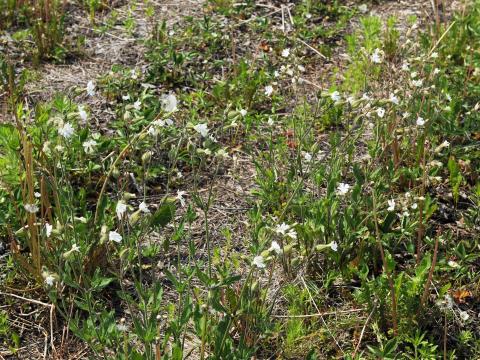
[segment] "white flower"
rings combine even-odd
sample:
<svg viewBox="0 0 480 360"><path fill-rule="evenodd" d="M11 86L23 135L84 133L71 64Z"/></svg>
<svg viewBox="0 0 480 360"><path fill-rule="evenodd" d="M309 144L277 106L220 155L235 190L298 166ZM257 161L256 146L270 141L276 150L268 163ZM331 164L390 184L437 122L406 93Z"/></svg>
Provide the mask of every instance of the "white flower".
<svg viewBox="0 0 480 360"><path fill-rule="evenodd" d="M340 183L337 188L337 194L342 196L347 194L350 190L350 185L345 183Z"/></svg>
<svg viewBox="0 0 480 360"><path fill-rule="evenodd" d="M369 97L368 93L363 93L362 96L362 100L367 101L371 100L370 95Z"/></svg>
<svg viewBox="0 0 480 360"><path fill-rule="evenodd" d="M371 56L371 61L378 64L382 62L383 52L383 51L377 48L376 48Z"/></svg>
<svg viewBox="0 0 480 360"><path fill-rule="evenodd" d="M182 207L184 207L186 203L184 198L182 197L187 194L185 193L187 192L183 191L178 190L177 192L177 196L174 198L179 201Z"/></svg>
<svg viewBox="0 0 480 360"><path fill-rule="evenodd" d="M389 101L395 104L396 105L400 104L399 103L399 100L397 96L393 93L391 93L389 99Z"/></svg>
<svg viewBox="0 0 480 360"><path fill-rule="evenodd" d="M50 237L53 229L53 226L51 224L47 223L45 223L45 231L47 238Z"/></svg>
<svg viewBox="0 0 480 360"><path fill-rule="evenodd" d="M34 195L35 198L40 198L41 197L41 193L37 192L35 192Z"/></svg>
<svg viewBox="0 0 480 360"><path fill-rule="evenodd" d="M281 248L279 244L275 241L272 241L270 248L269 247L268 251L272 252L272 251L276 253L276 254L280 254L281 252Z"/></svg>
<svg viewBox="0 0 480 360"><path fill-rule="evenodd" d="M358 6L358 10L362 13L364 14L368 12L368 8L366 4L362 4Z"/></svg>
<svg viewBox="0 0 480 360"><path fill-rule="evenodd" d="M144 213L150 213L150 211L147 204L145 202L141 202L139 205L139 210Z"/></svg>
<svg viewBox="0 0 480 360"><path fill-rule="evenodd" d="M85 122L86 122L88 118L88 114L87 113L82 105L79 105L78 108L79 115L82 121Z"/></svg>
<svg viewBox="0 0 480 360"><path fill-rule="evenodd" d="M172 93L168 93L170 94L164 94L160 99L161 104L164 111L168 113L173 112L177 110L177 101L176 96Z"/></svg>
<svg viewBox="0 0 480 360"><path fill-rule="evenodd" d="M418 204L417 203L413 203L411 206L411 208L415 210L416 208L417 210Z"/></svg>
<svg viewBox="0 0 480 360"><path fill-rule="evenodd" d="M69 251L70 252L80 252L80 247L75 243L71 245L73 246L72 247Z"/></svg>
<svg viewBox="0 0 480 360"><path fill-rule="evenodd" d="M174 124L173 120L169 118L170 119L166 119L165 122L166 125L170 126Z"/></svg>
<svg viewBox="0 0 480 360"><path fill-rule="evenodd" d="M84 148L85 153L90 154L94 153L94 148L97 144L96 140L90 139L82 143L82 145Z"/></svg>
<svg viewBox="0 0 480 360"><path fill-rule="evenodd" d="M274 122L272 118L270 117L269 116L267 123L269 126L273 126L274 124Z"/></svg>
<svg viewBox="0 0 480 360"><path fill-rule="evenodd" d="M290 54L290 49L288 48L284 49L283 48L281 55L282 57L287 58Z"/></svg>
<svg viewBox="0 0 480 360"><path fill-rule="evenodd" d="M452 260L449 260L448 263L449 266L453 268L458 268L461 266L458 263Z"/></svg>
<svg viewBox="0 0 480 360"><path fill-rule="evenodd" d="M270 96L273 92L273 87L271 85L267 85L264 90L265 90L264 92L266 96Z"/></svg>
<svg viewBox="0 0 480 360"><path fill-rule="evenodd" d="M39 208L37 205L33 204L24 204L24 207L26 211L30 213L34 213L38 212Z"/></svg>
<svg viewBox="0 0 480 360"><path fill-rule="evenodd" d="M60 135L66 139L69 139L74 133L74 129L70 123L66 123L58 129L59 136Z"/></svg>
<svg viewBox="0 0 480 360"><path fill-rule="evenodd" d="M416 121L416 125L419 126L423 126L425 125L425 121L422 117L418 117Z"/></svg>
<svg viewBox="0 0 480 360"><path fill-rule="evenodd" d="M421 87L423 84L423 80L421 79L417 79L419 80L413 80L412 83L415 87Z"/></svg>
<svg viewBox="0 0 480 360"><path fill-rule="evenodd" d="M304 154L304 158L306 162L310 162L312 159L312 155L310 153L306 152Z"/></svg>
<svg viewBox="0 0 480 360"><path fill-rule="evenodd" d="M390 212L395 210L395 200L393 199L389 200L388 201L388 205L389 205L387 209L389 212L390 210Z"/></svg>
<svg viewBox="0 0 480 360"><path fill-rule="evenodd" d="M449 101L453 100L452 99L451 97L448 93L446 94L445 95L446 99Z"/></svg>
<svg viewBox="0 0 480 360"><path fill-rule="evenodd" d="M333 102L337 103L341 100L341 96L339 92L337 91L335 91L331 93L330 96Z"/></svg>
<svg viewBox="0 0 480 360"><path fill-rule="evenodd" d="M466 321L469 320L470 316L467 312L468 311L462 311L461 309L460 313L459 311L460 317L462 321Z"/></svg>
<svg viewBox="0 0 480 360"><path fill-rule="evenodd" d="M136 110L140 110L141 106L141 104L142 104L140 100L137 100L133 105L134 109Z"/></svg>
<svg viewBox="0 0 480 360"><path fill-rule="evenodd" d="M135 69L131 69L130 74L131 74L131 78L135 80L135 79L139 78L138 77L137 73Z"/></svg>
<svg viewBox="0 0 480 360"><path fill-rule="evenodd" d="M247 110L243 109L240 109L239 112L244 118L247 114Z"/></svg>
<svg viewBox="0 0 480 360"><path fill-rule="evenodd" d="M55 277L51 275L47 275L49 276L46 276L45 280L45 284L48 286L53 286L55 281Z"/></svg>
<svg viewBox="0 0 480 360"><path fill-rule="evenodd" d="M297 234L295 230L294 229L290 229L286 234L286 236L291 238L292 239L296 240L297 238Z"/></svg>
<svg viewBox="0 0 480 360"><path fill-rule="evenodd" d="M378 116L378 117L383 118L385 114L385 110L382 108L377 108L376 112Z"/></svg>
<svg viewBox="0 0 480 360"><path fill-rule="evenodd" d="M409 71L409 63L405 62L401 65L403 66L400 68L404 71Z"/></svg>
<svg viewBox="0 0 480 360"><path fill-rule="evenodd" d="M130 95L128 94L126 95L122 95L122 100L124 100L125 101L130 99Z"/></svg>
<svg viewBox="0 0 480 360"><path fill-rule="evenodd" d="M436 75L440 73L440 69L436 68L433 70L433 74Z"/></svg>
<svg viewBox="0 0 480 360"><path fill-rule="evenodd" d="M431 58L435 58L433 59L438 58L438 53L437 52L433 52L431 55Z"/></svg>
<svg viewBox="0 0 480 360"><path fill-rule="evenodd" d="M94 82L90 80L87 84L86 91L87 89L87 94L90 96L94 96L96 94L95 89L95 84Z"/></svg>
<svg viewBox="0 0 480 360"><path fill-rule="evenodd" d="M118 218L121 219L127 210L127 206L124 201L121 200L117 202L116 209L116 213Z"/></svg>
<svg viewBox="0 0 480 360"><path fill-rule="evenodd" d="M193 127L195 131L201 135L201 136L205 137L209 136L208 135L209 130L206 123L201 123L199 124L198 124Z"/></svg>
<svg viewBox="0 0 480 360"><path fill-rule="evenodd" d="M330 243L330 246L332 250L336 252L338 249L338 245L336 241L334 241Z"/></svg>
<svg viewBox="0 0 480 360"><path fill-rule="evenodd" d="M118 232L114 231L110 231L109 234L109 240L112 241L119 243L122 241L122 237Z"/></svg>
<svg viewBox="0 0 480 360"><path fill-rule="evenodd" d="M283 223L279 225L278 224L275 230L276 233L278 234L285 235L286 233L290 228L290 226L284 223Z"/></svg>
<svg viewBox="0 0 480 360"><path fill-rule="evenodd" d="M262 256L255 256L253 260L252 265L255 265L256 267L261 269L266 267L266 265Z"/></svg>

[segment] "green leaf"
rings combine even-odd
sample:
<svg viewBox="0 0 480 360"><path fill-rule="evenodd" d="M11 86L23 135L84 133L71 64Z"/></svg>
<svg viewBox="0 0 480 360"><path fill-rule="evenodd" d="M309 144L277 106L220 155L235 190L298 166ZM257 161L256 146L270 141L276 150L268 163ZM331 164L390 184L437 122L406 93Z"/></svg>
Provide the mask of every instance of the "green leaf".
<svg viewBox="0 0 480 360"><path fill-rule="evenodd" d="M152 217L150 221L150 226L155 227L163 227L167 225L173 218L175 214L175 205L172 201L166 200L155 212Z"/></svg>

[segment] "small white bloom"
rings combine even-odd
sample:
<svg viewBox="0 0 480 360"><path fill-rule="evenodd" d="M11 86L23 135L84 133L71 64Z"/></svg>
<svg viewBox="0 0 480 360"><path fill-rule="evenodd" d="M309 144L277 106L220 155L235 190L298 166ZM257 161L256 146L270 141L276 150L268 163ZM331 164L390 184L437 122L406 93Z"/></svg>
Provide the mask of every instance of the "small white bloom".
<svg viewBox="0 0 480 360"><path fill-rule="evenodd" d="M288 48L284 49L283 48L281 55L282 57L287 58L290 54L290 49Z"/></svg>
<svg viewBox="0 0 480 360"><path fill-rule="evenodd" d="M94 82L90 80L87 84L86 91L87 89L87 94L90 96L94 96L96 94L95 89L95 84Z"/></svg>
<svg viewBox="0 0 480 360"><path fill-rule="evenodd" d="M285 223L281 223L283 224L277 225L275 231L277 234L286 235L286 233L290 228L290 226Z"/></svg>
<svg viewBox="0 0 480 360"><path fill-rule="evenodd" d="M274 122L272 118L270 117L269 116L267 123L269 126L273 126L274 124Z"/></svg>
<svg viewBox="0 0 480 360"><path fill-rule="evenodd" d="M272 241L271 245L269 249L270 252L272 252L272 251L276 253L276 254L280 254L281 252L281 248L279 244L276 241Z"/></svg>
<svg viewBox="0 0 480 360"><path fill-rule="evenodd" d="M50 237L53 229L53 226L51 224L47 223L45 223L45 231L47 238Z"/></svg>
<svg viewBox="0 0 480 360"><path fill-rule="evenodd" d="M445 95L446 99L449 101L453 100L452 99L451 97L448 93L446 94Z"/></svg>
<svg viewBox="0 0 480 360"><path fill-rule="evenodd" d="M41 193L37 192L34 192L34 197L36 198L40 198L41 197Z"/></svg>
<svg viewBox="0 0 480 360"><path fill-rule="evenodd" d="M425 125L425 121L422 117L418 117L416 121L416 125L419 126L423 126Z"/></svg>
<svg viewBox="0 0 480 360"><path fill-rule="evenodd" d="M345 183L340 183L337 188L337 194L342 196L347 194L350 190L350 185Z"/></svg>
<svg viewBox="0 0 480 360"><path fill-rule="evenodd" d="M112 241L119 243L122 241L122 236L116 231L110 231L109 234L109 240Z"/></svg>
<svg viewBox="0 0 480 360"><path fill-rule="evenodd" d="M449 266L453 268L458 268L461 266L458 263L452 260L449 260L448 263Z"/></svg>
<svg viewBox="0 0 480 360"><path fill-rule="evenodd" d="M139 78L138 77L137 73L135 69L131 69L130 74L131 74L131 78L135 80L135 79Z"/></svg>
<svg viewBox="0 0 480 360"><path fill-rule="evenodd" d="M261 269L266 267L266 265L262 256L255 256L253 260L252 265L254 265L258 268Z"/></svg>
<svg viewBox="0 0 480 360"><path fill-rule="evenodd" d="M66 139L69 139L74 133L74 129L70 123L66 123L58 129L59 136L60 135Z"/></svg>
<svg viewBox="0 0 480 360"><path fill-rule="evenodd" d="M399 103L399 100L397 96L393 93L391 93L389 99L389 101L395 104L396 105L400 104Z"/></svg>
<svg viewBox="0 0 480 360"><path fill-rule="evenodd" d="M337 91L335 91L331 93L330 96L333 102L337 103L341 100L341 96L339 92Z"/></svg>
<svg viewBox="0 0 480 360"><path fill-rule="evenodd" d="M312 159L312 155L310 153L306 152L304 154L304 159L307 163L311 161Z"/></svg>
<svg viewBox="0 0 480 360"><path fill-rule="evenodd" d="M358 6L358 10L363 14L366 14L368 12L368 8L366 4L362 4Z"/></svg>
<svg viewBox="0 0 480 360"><path fill-rule="evenodd" d="M438 58L438 53L437 52L433 52L431 55L431 58L435 58L433 59Z"/></svg>
<svg viewBox="0 0 480 360"><path fill-rule="evenodd" d="M338 250L338 245L336 241L334 241L330 243L330 246L333 251L337 252Z"/></svg>
<svg viewBox="0 0 480 360"><path fill-rule="evenodd" d="M116 209L116 213L118 218L121 219L127 210L127 206L124 201L121 200L117 202Z"/></svg>
<svg viewBox="0 0 480 360"><path fill-rule="evenodd" d="M73 252L80 252L80 248L75 242L73 245L72 243L72 248L68 251L72 253Z"/></svg>
<svg viewBox="0 0 480 360"><path fill-rule="evenodd" d="M206 123L201 123L194 126L194 130L202 136L205 137L209 136L208 135L209 130Z"/></svg>
<svg viewBox="0 0 480 360"><path fill-rule="evenodd" d="M378 64L382 62L383 52L383 51L377 48L376 48L371 56L371 61L374 63Z"/></svg>
<svg viewBox="0 0 480 360"><path fill-rule="evenodd" d="M241 116L245 117L247 114L247 110L243 109L240 109L239 112L241 115Z"/></svg>
<svg viewBox="0 0 480 360"><path fill-rule="evenodd" d="M173 112L177 110L177 100L176 96L172 93L168 93L170 94L164 94L160 99L161 104L164 111L168 113Z"/></svg>
<svg viewBox="0 0 480 360"><path fill-rule="evenodd" d="M267 85L264 90L265 90L264 92L266 96L270 96L273 92L273 87L271 85Z"/></svg>
<svg viewBox="0 0 480 360"><path fill-rule="evenodd" d="M130 95L128 94L126 95L122 95L122 100L126 101L130 99Z"/></svg>
<svg viewBox="0 0 480 360"><path fill-rule="evenodd" d="M433 74L436 75L440 73L440 69L436 68L433 70Z"/></svg>
<svg viewBox="0 0 480 360"><path fill-rule="evenodd" d="M378 116L378 117L383 118L385 114L385 110L382 108L377 108L376 112Z"/></svg>
<svg viewBox="0 0 480 360"><path fill-rule="evenodd" d="M165 120L165 124L168 126L172 126L174 123L172 119L169 118Z"/></svg>
<svg viewBox="0 0 480 360"><path fill-rule="evenodd" d="M297 238L297 234L295 230L291 228L286 234L286 236L292 238L290 239L296 240Z"/></svg>
<svg viewBox="0 0 480 360"><path fill-rule="evenodd" d="M403 62L401 69L404 71L409 71L409 63L405 62L404 64Z"/></svg>
<svg viewBox="0 0 480 360"><path fill-rule="evenodd" d="M150 213L150 211L147 204L145 202L141 202L139 205L139 210L144 213Z"/></svg>
<svg viewBox="0 0 480 360"><path fill-rule="evenodd" d="M421 79L417 79L419 80L413 80L412 83L415 87L421 87L423 84L423 80Z"/></svg>
<svg viewBox="0 0 480 360"><path fill-rule="evenodd" d="M86 122L88 118L88 114L87 113L82 105L79 105L78 108L79 115L82 121L85 122Z"/></svg>
<svg viewBox="0 0 480 360"><path fill-rule="evenodd" d="M46 276L45 280L45 284L48 286L53 286L55 281L55 277L51 275L47 275L49 276Z"/></svg>
<svg viewBox="0 0 480 360"><path fill-rule="evenodd" d="M418 204L417 203L413 203L411 206L411 208L415 210L416 209L418 208Z"/></svg>
<svg viewBox="0 0 480 360"><path fill-rule="evenodd" d="M461 320L464 321L465 321L469 320L470 316L467 311L462 311L462 310L459 312Z"/></svg>
<svg viewBox="0 0 480 360"><path fill-rule="evenodd" d="M182 207L184 207L186 203L184 198L182 197L187 194L185 193L187 192L183 191L178 190L177 192L177 196L174 198L179 201Z"/></svg>
<svg viewBox="0 0 480 360"><path fill-rule="evenodd" d="M96 140L90 139L82 143L82 145L84 148L85 153L90 154L94 153L94 149L97 144Z"/></svg>
<svg viewBox="0 0 480 360"><path fill-rule="evenodd" d="M393 199L389 200L388 201L388 205L389 205L387 209L387 210L391 212L395 210L395 200Z"/></svg>
<svg viewBox="0 0 480 360"><path fill-rule="evenodd" d="M37 205L33 204L24 204L24 207L26 211L30 213L34 213L38 212L39 208Z"/></svg>
<svg viewBox="0 0 480 360"><path fill-rule="evenodd" d="M141 104L142 104L140 100L137 100L133 105L134 109L136 110L140 110L141 108Z"/></svg>

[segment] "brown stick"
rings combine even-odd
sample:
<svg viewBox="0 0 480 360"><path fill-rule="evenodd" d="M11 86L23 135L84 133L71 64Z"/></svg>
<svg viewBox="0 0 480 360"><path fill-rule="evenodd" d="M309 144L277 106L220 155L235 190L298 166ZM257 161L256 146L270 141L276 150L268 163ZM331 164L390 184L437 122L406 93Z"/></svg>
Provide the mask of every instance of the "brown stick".
<svg viewBox="0 0 480 360"><path fill-rule="evenodd" d="M438 249L439 240L440 236L439 231L441 230L438 230L435 242L435 244L432 262L431 267L429 271L428 278L425 284L423 294L420 301L419 307L417 311L417 318L419 315L421 310L427 299L431 281L432 279L434 270L436 265Z"/></svg>

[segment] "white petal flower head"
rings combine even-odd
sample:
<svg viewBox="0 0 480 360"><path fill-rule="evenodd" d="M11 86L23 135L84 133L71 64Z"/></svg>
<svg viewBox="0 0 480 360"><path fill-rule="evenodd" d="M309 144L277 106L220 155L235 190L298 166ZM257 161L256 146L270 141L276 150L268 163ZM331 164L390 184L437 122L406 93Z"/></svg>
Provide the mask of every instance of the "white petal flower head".
<svg viewBox="0 0 480 360"><path fill-rule="evenodd" d="M144 213L150 213L150 211L147 204L145 202L141 202L139 205L139 210Z"/></svg>
<svg viewBox="0 0 480 360"><path fill-rule="evenodd" d="M247 114L247 110L243 109L240 109L239 112L244 118Z"/></svg>
<svg viewBox="0 0 480 360"><path fill-rule="evenodd" d="M74 129L70 123L66 123L62 125L58 130L59 135L60 135L66 139L67 139L71 138L74 133Z"/></svg>
<svg viewBox="0 0 480 360"><path fill-rule="evenodd" d="M283 48L281 55L283 55L281 56L285 58L289 57L290 53L290 49L288 48L284 49Z"/></svg>
<svg viewBox="0 0 480 360"><path fill-rule="evenodd" d="M134 109L137 110L137 111L141 109L141 106L142 104L140 100L137 100L133 105Z"/></svg>
<svg viewBox="0 0 480 360"><path fill-rule="evenodd" d="M161 102L162 107L165 112L169 113L173 112L177 110L177 100L176 96L172 93L170 93L162 96L160 100Z"/></svg>
<svg viewBox="0 0 480 360"><path fill-rule="evenodd" d="M135 80L135 79L139 78L138 77L137 73L135 69L131 69L130 74L131 74L131 78Z"/></svg>
<svg viewBox="0 0 480 360"><path fill-rule="evenodd" d="M194 126L194 130L202 136L207 138L209 130L207 124L205 123L201 123Z"/></svg>
<svg viewBox="0 0 480 360"><path fill-rule="evenodd" d="M73 245L72 243L72 249L71 247L70 252L80 252L80 248L75 242Z"/></svg>
<svg viewBox="0 0 480 360"><path fill-rule="evenodd" d="M286 236L292 238L290 239L296 240L297 238L297 234L295 230L296 229L289 229L287 233L286 232Z"/></svg>
<svg viewBox="0 0 480 360"><path fill-rule="evenodd" d="M269 116L267 123L269 126L273 126L274 124L274 122L272 118L270 117Z"/></svg>
<svg viewBox="0 0 480 360"><path fill-rule="evenodd" d="M415 87L421 87L423 84L423 80L421 79L417 79L419 80L413 80L412 83Z"/></svg>
<svg viewBox="0 0 480 360"><path fill-rule="evenodd" d="M34 192L34 197L36 198L40 198L41 197L41 193L37 192Z"/></svg>
<svg viewBox="0 0 480 360"><path fill-rule="evenodd" d="M47 275L45 279L45 284L48 286L53 286L55 282L55 277L51 275Z"/></svg>
<svg viewBox="0 0 480 360"><path fill-rule="evenodd" d="M383 118L385 114L385 110L382 108L377 108L376 112L378 116L378 117Z"/></svg>
<svg viewBox="0 0 480 360"><path fill-rule="evenodd" d="M87 84L86 91L87 89L87 94L90 96L95 96L96 92L95 91L95 84L91 79Z"/></svg>
<svg viewBox="0 0 480 360"><path fill-rule="evenodd" d="M397 96L393 93L391 93L389 99L389 101L396 105L400 104L399 103L399 100Z"/></svg>
<svg viewBox="0 0 480 360"><path fill-rule="evenodd" d="M127 206L124 201L121 200L117 202L116 209L116 213L118 218L121 219L127 210Z"/></svg>
<svg viewBox="0 0 480 360"><path fill-rule="evenodd" d="M401 69L404 71L408 71L410 70L409 68L409 64L408 62L404 62L402 65Z"/></svg>
<svg viewBox="0 0 480 360"><path fill-rule="evenodd" d="M330 243L330 246L333 251L337 252L338 250L338 245L336 241L334 241Z"/></svg>
<svg viewBox="0 0 480 360"><path fill-rule="evenodd" d="M109 234L109 240L115 242L120 243L122 240L122 236L116 231L110 231Z"/></svg>
<svg viewBox="0 0 480 360"><path fill-rule="evenodd" d="M286 235L286 233L290 228L290 226L284 223L283 223L279 225L278 224L275 230L276 233L282 235Z"/></svg>
<svg viewBox="0 0 480 360"><path fill-rule="evenodd" d="M374 63L378 64L382 62L383 55L383 51L377 48L376 48L371 56L371 61Z"/></svg>
<svg viewBox="0 0 480 360"><path fill-rule="evenodd" d="M267 85L265 88L265 91L264 92L266 96L271 96L271 95L273 92L273 87L271 85Z"/></svg>
<svg viewBox="0 0 480 360"><path fill-rule="evenodd" d="M462 311L462 310L459 312L461 320L464 321L465 321L469 320L470 316L467 311Z"/></svg>
<svg viewBox="0 0 480 360"><path fill-rule="evenodd" d="M388 206L387 210L391 212L395 210L395 201L394 199L390 199L389 201L388 199Z"/></svg>
<svg viewBox="0 0 480 360"><path fill-rule="evenodd" d="M186 204L185 200L183 196L187 194L185 193L187 192L183 191L178 190L177 192L177 196L174 198L179 201L182 207L184 207Z"/></svg>
<svg viewBox="0 0 480 360"><path fill-rule="evenodd" d="M53 229L53 226L51 224L47 223L45 223L45 231L47 238L50 237Z"/></svg>
<svg viewBox="0 0 480 360"><path fill-rule="evenodd" d="M349 184L343 183L339 183L339 185L337 187L337 194L342 196L347 194L350 190L351 186Z"/></svg>
<svg viewBox="0 0 480 360"><path fill-rule="evenodd" d="M416 121L416 125L422 127L420 126L424 126L426 121L421 117L418 117Z"/></svg>
<svg viewBox="0 0 480 360"><path fill-rule="evenodd" d="M25 210L29 213L34 213L38 212L39 208L37 205L33 204L24 204L24 206Z"/></svg>
<svg viewBox="0 0 480 360"><path fill-rule="evenodd" d="M266 265L263 257L261 256L255 256L253 260L252 265L256 266L257 268L262 269L266 267Z"/></svg>
<svg viewBox="0 0 480 360"><path fill-rule="evenodd" d="M304 159L306 163L311 162L312 158L312 156L309 152L305 152L304 155Z"/></svg>
<svg viewBox="0 0 480 360"><path fill-rule="evenodd" d="M88 118L88 114L87 113L82 105L79 105L78 108L79 115L82 121L85 122L86 122Z"/></svg>
<svg viewBox="0 0 480 360"><path fill-rule="evenodd" d="M269 249L270 252L275 252L276 254L280 254L281 252L281 248L277 241L272 241L271 245Z"/></svg>
<svg viewBox="0 0 480 360"><path fill-rule="evenodd" d="M89 154L93 154L96 146L97 146L97 142L95 140L91 139L88 140L82 143L82 145L84 149L85 153Z"/></svg>
<svg viewBox="0 0 480 360"><path fill-rule="evenodd" d="M341 100L341 96L339 92L337 91L335 91L331 93L330 96L333 102L337 103Z"/></svg>

